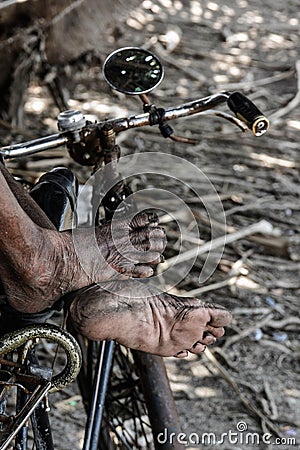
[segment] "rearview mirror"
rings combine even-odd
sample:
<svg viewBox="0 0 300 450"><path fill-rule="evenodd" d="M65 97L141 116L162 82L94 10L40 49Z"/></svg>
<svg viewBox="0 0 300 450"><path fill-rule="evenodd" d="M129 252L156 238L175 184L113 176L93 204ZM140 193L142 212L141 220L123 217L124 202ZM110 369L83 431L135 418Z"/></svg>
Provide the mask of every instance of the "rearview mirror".
<svg viewBox="0 0 300 450"><path fill-rule="evenodd" d="M110 54L104 62L103 71L104 76L109 85L120 92L127 94L136 95L148 93L152 90L160 83L163 78L163 68L158 58L150 52L140 48L130 47L126 47L117 50Z"/></svg>

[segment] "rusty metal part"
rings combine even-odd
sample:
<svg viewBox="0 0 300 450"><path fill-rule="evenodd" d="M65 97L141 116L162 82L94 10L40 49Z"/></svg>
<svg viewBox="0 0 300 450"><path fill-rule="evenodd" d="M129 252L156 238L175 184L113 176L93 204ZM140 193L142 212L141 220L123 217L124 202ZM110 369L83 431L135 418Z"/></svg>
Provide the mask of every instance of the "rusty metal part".
<svg viewBox="0 0 300 450"><path fill-rule="evenodd" d="M140 378L151 424L156 450L182 450L186 447L178 442L168 441L161 444L158 440L159 433L163 433L167 436L178 436L181 431L179 427L179 418L167 375L165 366L161 357L138 351L133 352L135 362L140 374Z"/></svg>
<svg viewBox="0 0 300 450"><path fill-rule="evenodd" d="M69 384L76 378L81 366L81 350L76 340L66 331L56 326L49 324L38 325L34 325L15 331L8 333L1 337L0 346L0 356L1 356L14 351L24 344L29 340L40 338L43 338L57 343L63 347L67 357L66 367L58 374L53 377L51 383L51 391L56 391L61 389Z"/></svg>

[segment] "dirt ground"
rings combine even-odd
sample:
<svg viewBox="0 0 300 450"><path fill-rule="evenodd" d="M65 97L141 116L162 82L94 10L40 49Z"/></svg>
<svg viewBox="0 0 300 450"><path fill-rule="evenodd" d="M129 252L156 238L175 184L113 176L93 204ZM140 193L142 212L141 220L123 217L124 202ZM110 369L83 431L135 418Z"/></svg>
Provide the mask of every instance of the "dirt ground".
<svg viewBox="0 0 300 450"><path fill-rule="evenodd" d="M155 104L166 107L223 90L240 90L251 97L271 120L270 132L257 139L249 132L244 134L230 123L219 118L203 116L175 122L176 134L195 137L200 141L195 147L166 141L153 129L128 133L121 137L123 153L156 151L178 156L199 167L211 182L215 190L200 180L190 179L191 174L184 171L185 165L177 180L166 178L159 182L164 189L177 195L191 208L198 220L201 240L209 240L211 231L207 223L207 209L213 206L215 191L222 200L228 234L265 220L272 225L272 231L259 236L265 239L239 239L226 245L216 269L204 283L199 283L199 275L206 255L199 257L189 272L173 290L183 295L191 291L207 301L219 303L231 309L234 320L221 342L202 356L191 356L184 360L166 359L167 365L180 416L187 449L198 448L233 450L258 449L278 450L299 448L300 438L299 342L300 246L300 200L298 143L300 127L300 34L300 13L298 0L287 0L283 2L248 0L199 1L193 0L145 0L132 14L126 25L121 25L115 37L100 43L97 55L102 60L110 51L123 46L143 46L159 56L165 68L164 82L149 96ZM94 58L83 58L81 62L66 69L73 80L69 84L70 106L102 119L142 112L138 100L113 93L103 80L100 67L93 66ZM62 437L56 445L57 450L80 449L80 443L83 412L74 387L70 387L53 404L54 426ZM26 105L26 129L34 134L38 128L40 134L54 132L57 111L45 88L33 78ZM68 162L65 153L54 152L49 159L34 158L22 163L30 174L39 173L55 164ZM178 245L179 232L175 223L165 220L169 238L166 259L172 257ZM181 253L196 247L197 231L191 228L187 239L182 242ZM195 194L186 186L190 183L207 199L205 205L195 201ZM155 177L149 174L140 177L138 185L153 186ZM71 163L81 179L87 174ZM68 444L64 439L68 428ZM16 163L10 164L17 172ZM217 261L217 254L211 260Z"/></svg>

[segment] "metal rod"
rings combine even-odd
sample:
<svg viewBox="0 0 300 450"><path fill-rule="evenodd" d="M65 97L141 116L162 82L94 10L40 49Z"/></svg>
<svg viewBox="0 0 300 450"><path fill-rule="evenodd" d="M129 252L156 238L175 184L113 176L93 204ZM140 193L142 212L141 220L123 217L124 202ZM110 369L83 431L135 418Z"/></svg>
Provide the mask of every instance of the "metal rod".
<svg viewBox="0 0 300 450"><path fill-rule="evenodd" d="M6 158L14 157L18 157L30 155L50 149L56 148L60 146L65 145L68 141L67 137L59 133L53 135L25 142L25 143L16 144L9 146L7 146L0 148L0 153Z"/></svg>
<svg viewBox="0 0 300 450"><path fill-rule="evenodd" d="M96 368L95 369L95 376L91 400L91 404L89 416L87 422L83 450L98 450L98 445L103 413L109 378L113 357L115 343L112 341L103 341L99 350Z"/></svg>
<svg viewBox="0 0 300 450"><path fill-rule="evenodd" d="M0 148L0 152L5 158L9 158L25 156L51 149L64 145L68 143L68 138L66 134L58 133L53 135L22 143ZM178 106L166 108L162 120L164 122L199 113L211 109L228 100L230 94L226 92L213 95L186 103ZM145 113L124 118L113 119L84 127L82 128L91 133L98 128L100 129L107 124L111 124L116 133L130 129L150 125L150 113Z"/></svg>
<svg viewBox="0 0 300 450"><path fill-rule="evenodd" d="M37 449L46 450L54 450L54 446L51 427L48 412L48 410L45 399L41 402L40 402L30 418L31 419L32 427L34 431L34 441Z"/></svg>
<svg viewBox="0 0 300 450"><path fill-rule="evenodd" d="M96 413L94 422L94 426L92 438L92 443L90 450L98 450L98 446L100 431L101 427L106 395L107 391L110 373L112 363L115 344L114 341L108 341L105 346L104 353L103 366L101 372L101 388L99 391Z"/></svg>
<svg viewBox="0 0 300 450"><path fill-rule="evenodd" d="M26 450L27 448L27 441L28 427L27 423L24 423L24 424L16 436L15 441L15 448L19 450ZM21 409L26 403L27 397L24 391L19 388L17 390L17 401L16 410L17 416Z"/></svg>
<svg viewBox="0 0 300 450"><path fill-rule="evenodd" d="M5 450L23 426L30 416L39 403L46 395L50 391L51 387L51 382L47 382L43 385L38 386L24 406L18 415L13 424L13 429L9 436L5 440L0 446L0 450Z"/></svg>
<svg viewBox="0 0 300 450"><path fill-rule="evenodd" d="M184 104L176 107L170 107L165 109L165 113L163 118L163 122L165 122L187 116L196 114L214 108L222 103L226 102L229 97L229 93L221 93L200 99L190 102ZM116 133L130 129L149 125L149 113L145 113L143 114L137 115L126 118L114 119L106 121L112 124Z"/></svg>
<svg viewBox="0 0 300 450"><path fill-rule="evenodd" d="M92 392L90 399L90 408L86 424L84 441L83 450L90 450L90 445L92 436L93 428L94 417L95 417L96 404L98 396L101 376L100 367L102 366L102 362L104 357L104 353L105 341L100 343L100 347L98 352L97 361L94 373L95 373Z"/></svg>
<svg viewBox="0 0 300 450"><path fill-rule="evenodd" d="M154 445L156 450L182 450L186 447L178 442L160 442L159 436L162 432L166 432L168 436L178 436L181 432L177 410L168 379L165 366L162 358L158 356L134 350L133 354L136 365L139 369L139 373L144 395L146 402L154 440ZM162 430L162 424L166 427Z"/></svg>

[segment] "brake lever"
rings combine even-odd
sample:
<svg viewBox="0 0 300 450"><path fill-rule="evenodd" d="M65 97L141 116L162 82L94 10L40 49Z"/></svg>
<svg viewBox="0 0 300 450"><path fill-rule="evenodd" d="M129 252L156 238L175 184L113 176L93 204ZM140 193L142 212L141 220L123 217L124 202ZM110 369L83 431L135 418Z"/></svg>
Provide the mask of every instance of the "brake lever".
<svg viewBox="0 0 300 450"><path fill-rule="evenodd" d="M174 131L172 127L167 123L163 120L165 112L164 108L158 108L153 104L150 103L149 98L144 94L139 95L139 96L143 102L143 108L144 112L149 113L149 118L150 126L154 125L158 125L161 135L165 138L169 138L173 141L187 144L196 145L199 141L195 139L188 138L181 136L174 135Z"/></svg>
<svg viewBox="0 0 300 450"><path fill-rule="evenodd" d="M200 142L199 141L195 139L183 137L183 136L172 135L171 137L170 135L170 139L176 142L179 142L187 144L196 145Z"/></svg>
<svg viewBox="0 0 300 450"><path fill-rule="evenodd" d="M240 119L229 114L225 112L216 110L208 110L200 113L198 114L203 115L214 115L218 117L220 117L227 120L235 125L239 128L242 130L240 131L246 132L248 129L247 125L241 120ZM197 145L199 142L199 140L183 137L182 136L170 135L169 138L174 141L188 144Z"/></svg>

